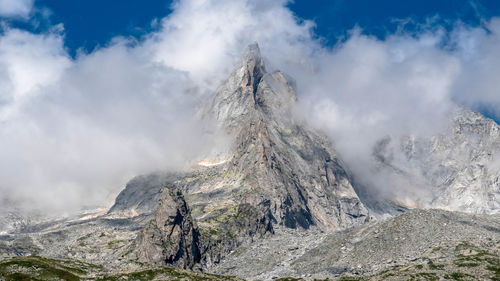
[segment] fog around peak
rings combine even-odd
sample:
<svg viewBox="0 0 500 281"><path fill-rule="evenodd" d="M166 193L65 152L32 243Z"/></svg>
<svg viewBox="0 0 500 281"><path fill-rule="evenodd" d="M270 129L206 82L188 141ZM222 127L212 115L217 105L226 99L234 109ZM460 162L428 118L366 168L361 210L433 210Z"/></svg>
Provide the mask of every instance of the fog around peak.
<svg viewBox="0 0 500 281"><path fill-rule="evenodd" d="M0 125L0 187L3 197L30 203L25 204L61 214L89 206L107 206L130 178L139 174L161 170L186 170L200 157L227 146L227 139L214 130L214 124L196 119L196 108L226 79L247 45L258 42L268 70L278 69L295 78L300 109L311 125L325 132L333 141L337 150L349 168L361 176L369 177L371 154L375 143L385 136L399 137L410 134L431 135L448 126L450 112L456 103L478 109L487 105L495 116L500 117L500 95L495 94L498 88L500 19L493 19L486 23L487 31L483 27L473 28L457 23L455 30L447 31L437 26L423 27L420 31L411 33L399 32L381 40L364 34L361 29L353 27L349 36L332 47L326 46L313 33L314 22L299 19L286 7L287 1L182 0L175 2L172 13L159 21L155 30L139 39L116 37L107 45L90 52L80 51L75 59L70 56L64 45L64 26L58 25L40 35L6 26L0 38ZM380 188L393 188L387 184L379 183Z"/></svg>

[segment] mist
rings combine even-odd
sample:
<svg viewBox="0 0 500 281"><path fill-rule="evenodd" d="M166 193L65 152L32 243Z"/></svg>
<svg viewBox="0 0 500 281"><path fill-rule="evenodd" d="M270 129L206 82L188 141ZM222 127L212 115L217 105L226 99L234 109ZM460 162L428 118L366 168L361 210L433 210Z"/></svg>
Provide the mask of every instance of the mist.
<svg viewBox="0 0 500 281"><path fill-rule="evenodd" d="M374 145L387 135L396 138L408 135L429 136L449 125L451 111L457 103L477 109L488 104L499 118L500 96L496 94L499 70L500 19L492 19L485 27L471 28L458 22L454 30L446 31L438 26L423 26L418 32L389 34L384 41L365 35L361 29L353 27L348 37L329 47L313 34L314 22L299 19L286 7L287 1L236 1L184 0L175 2L172 14L151 23L155 30L139 38L117 37L93 51L80 50L75 59L70 56L64 45L64 26L59 23L41 35L5 26L0 39L0 160L0 183L1 199L25 203L25 208L36 208L60 214L98 206L110 206L115 196L132 176L155 171L188 170L196 160L228 146L227 136L215 130L216 124L195 118L197 105L208 97L226 78L246 46L258 41L268 70L279 69L296 79L300 111L310 124L328 135L350 170L358 176L360 181L384 192L396 187L382 178L373 179L372 154ZM428 191L413 187L407 187L412 196L425 196Z"/></svg>

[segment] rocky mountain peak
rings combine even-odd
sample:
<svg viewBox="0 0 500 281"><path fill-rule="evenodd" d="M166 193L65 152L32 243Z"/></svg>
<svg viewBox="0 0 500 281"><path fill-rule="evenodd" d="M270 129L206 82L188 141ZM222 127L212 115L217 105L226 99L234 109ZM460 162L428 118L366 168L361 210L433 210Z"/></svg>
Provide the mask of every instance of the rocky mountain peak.
<svg viewBox="0 0 500 281"><path fill-rule="evenodd" d="M271 221L290 228L308 228L316 226L338 229L349 225L362 223L367 219L368 213L354 191L343 165L337 157L331 144L326 137L311 130L295 116L293 108L297 101L294 81L280 71L267 72L257 43L249 46L225 83L219 87L209 102L205 104L205 114L212 115L235 139L231 151L230 161L219 167L224 173L234 175L234 180L225 186L242 190L236 201L247 203L257 208L262 220L266 222ZM234 192L223 196L234 197ZM196 192L201 189L192 189L187 192ZM223 191L218 189L220 197Z"/></svg>
<svg viewBox="0 0 500 281"><path fill-rule="evenodd" d="M247 49L229 77L201 107L202 117L214 119L232 138L222 157L203 159L193 170L176 173L159 172L134 178L129 182L107 214L97 212L66 219L43 222L34 225L17 217L0 218L0 223L21 226L0 235L0 257L16 257L0 262L0 281L5 274L8 281L19 276L44 281L54 273L64 273L64 279L163 280L241 280L174 269L165 265L216 273L235 275L253 280L292 280L288 276L322 280L326 278L384 280L426 279L497 280L499 259L500 231L500 126L492 120L472 111L459 108L446 131L431 137L406 136L401 139L383 138L372 151L378 174L401 187L422 187L432 191L421 206L478 213L497 213L496 215L468 214L438 210L413 210L386 220L371 221L374 215L396 214L407 210L396 195L392 197L377 196L380 189L353 187L353 180L328 138L312 129L300 118L296 117L293 109L297 99L293 81L282 72L266 70L258 45L253 43ZM15 204L4 201L1 209ZM17 256L37 255L24 259ZM371 207L370 214L365 206Z"/></svg>
<svg viewBox="0 0 500 281"><path fill-rule="evenodd" d="M240 59L240 60L235 69L235 71L243 71L242 82L247 82L245 86L251 86L256 92L256 87L266 72L266 70L263 59L261 55L260 49L257 43L253 43L247 47Z"/></svg>
<svg viewBox="0 0 500 281"><path fill-rule="evenodd" d="M243 123L248 123L250 119L258 115L264 118L271 119L275 119L290 111L292 105L294 105L297 99L294 89L294 82L288 77L280 71L267 72L258 44L255 43L248 46L228 78L217 90L210 100L201 107L201 115L213 117L224 127L231 131L241 127Z"/></svg>
<svg viewBox="0 0 500 281"><path fill-rule="evenodd" d="M217 120L220 127L232 136L233 141L228 148L223 161L206 159L211 164L177 177L148 178L139 178L137 183L145 180L144 184L130 184L118 197L113 210L123 212L131 208L147 215L145 209L160 205L157 211L151 210L149 215L154 221L144 234L147 242L142 244L148 254L155 261L165 262L165 254L174 253L179 249L190 252L182 246L193 237L192 233L200 233L199 246L202 263L207 266L215 264L240 245L272 235L285 228L292 231L311 230L335 230L362 224L369 220L368 212L354 190L351 179L328 139L321 134L312 130L295 115L293 108L297 100L293 81L280 71L267 72L257 44L252 44L247 49L229 77L201 107L202 116ZM177 211L160 208L165 193L160 192L169 184L181 191L190 212L184 212L185 223L181 223L179 228L184 235L168 238L169 228L163 227L168 215ZM156 246L173 240L173 248L161 248L149 250L148 246L152 240ZM156 185L156 181L163 181L163 185L145 192L136 186ZM191 259L179 265L192 265ZM143 201L146 194L149 200ZM163 237L159 241L154 237Z"/></svg>
<svg viewBox="0 0 500 281"><path fill-rule="evenodd" d="M263 60L261 56L260 49L257 43L255 43L248 46L230 76L227 83L228 89L234 91L240 89L244 92L250 94L251 101L255 104L256 102L255 96L257 92L258 86L263 76L267 73L265 67Z"/></svg>

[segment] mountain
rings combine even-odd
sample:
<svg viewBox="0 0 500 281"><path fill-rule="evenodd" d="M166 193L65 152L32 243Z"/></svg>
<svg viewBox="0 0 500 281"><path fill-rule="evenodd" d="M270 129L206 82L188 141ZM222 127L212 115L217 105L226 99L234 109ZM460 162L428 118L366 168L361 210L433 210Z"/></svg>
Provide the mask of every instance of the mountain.
<svg viewBox="0 0 500 281"><path fill-rule="evenodd" d="M216 159L206 159L191 173L164 180L181 190L199 230L204 263L208 265L219 262L224 256L238 246L254 239L274 234L277 228L306 229L313 227L335 230L365 223L369 220L368 212L359 199L352 186L350 178L327 137L307 129L305 124L294 116L293 110L297 100L293 82L279 71L267 73L257 44L248 47L241 59L225 83L219 87L211 99L200 108L200 117L213 119L234 138L230 149ZM158 176L133 180L119 196L109 214L130 213L151 213L158 200L157 195L164 185L157 184Z"/></svg>
<svg viewBox="0 0 500 281"><path fill-rule="evenodd" d="M486 213L491 214L500 212L500 136L500 126L494 121L468 109L457 107L454 112L451 124L444 132L427 138L411 136L400 139L385 138L378 143L374 150L374 158L377 163L378 172L393 181L426 193L411 199L404 195L396 193L391 195L394 201L405 202L410 205L473 213Z"/></svg>
<svg viewBox="0 0 500 281"><path fill-rule="evenodd" d="M178 180L170 180L182 189L187 201L195 210L195 217L201 222L209 220L219 213L228 215L235 212L243 204L247 204L256 210L262 220L266 222L271 222L269 232L274 225L282 225L293 228L299 227L306 229L313 225L333 229L338 229L363 223L368 219L368 213L354 191L350 178L332 146L326 137L310 130L293 116L293 108L297 100L292 81L279 71L267 73L257 45L250 45L226 82L218 88L210 101L205 104L200 111L203 117L214 118L235 138L229 152L217 159L205 159L210 165L201 163L199 169L188 176L180 176ZM136 189L132 181L119 196L111 211L120 210L139 210L136 200L131 198ZM153 189L157 195L161 185L156 185L156 189L144 187L146 181L142 180L141 193L137 198L146 199L146 193ZM210 200L210 210L206 209L207 200ZM151 202L156 202L158 198L151 198Z"/></svg>
<svg viewBox="0 0 500 281"><path fill-rule="evenodd" d="M374 158L380 173L409 184L425 184L434 196L417 203L454 210L467 207L475 215L439 210L411 210L396 197L382 198L369 186L360 186L338 155L329 139L320 132L313 130L296 112L297 98L294 80L279 71L268 72L257 43L248 47L227 80L199 107L198 118L213 120L231 139L231 143L212 157L202 159L189 171L180 173L160 172L135 177L122 190L109 210L58 220L29 224L6 231L0 238L0 273L14 276L17 267L31 278L40 278L40 274L66 274L75 280L161 280L192 280L209 279L232 280L232 276L261 280L270 280L282 277L312 278L363 278L403 280L460 276L478 276L495 280L499 272L500 218L494 214L498 209L498 178L493 166L498 145L498 124L465 109L457 113L454 126L446 132L428 139L409 137L402 140L384 139L374 148ZM375 213L389 213L394 215L384 219L375 219ZM194 272L215 273L224 275L205 275Z"/></svg>
<svg viewBox="0 0 500 281"><path fill-rule="evenodd" d="M338 229L360 224L368 221L368 213L353 189L350 178L332 146L326 137L308 129L306 125L294 116L293 110L297 100L293 82L285 75L278 71L267 73L257 44L249 47L225 84L220 87L204 110L206 115L213 116L234 136L235 140L225 163L213 166L211 170L229 176L230 180L219 178L215 189L204 186L191 186L186 189L186 194L204 194L215 191L218 197L230 201L248 204L258 209L272 223L272 227L279 226L308 229L312 226L334 229ZM193 207L197 205L197 200L192 200Z"/></svg>

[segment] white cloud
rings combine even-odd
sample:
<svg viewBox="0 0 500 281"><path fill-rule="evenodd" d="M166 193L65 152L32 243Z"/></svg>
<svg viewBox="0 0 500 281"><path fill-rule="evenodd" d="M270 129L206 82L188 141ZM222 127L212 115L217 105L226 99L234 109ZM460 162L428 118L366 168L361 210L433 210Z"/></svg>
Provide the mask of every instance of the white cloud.
<svg viewBox="0 0 500 281"><path fill-rule="evenodd" d="M456 31L456 36L457 44L463 58L463 71L455 86L454 91L455 99L459 102L474 108L488 108L500 121L500 89L498 81L498 76L500 72L500 19L495 18L491 20L488 26L490 33L480 29L475 29L463 27Z"/></svg>
<svg viewBox="0 0 500 281"><path fill-rule="evenodd" d="M160 28L139 42L132 42L118 37L108 46L72 60L66 53L61 32L57 30L38 35L14 29L8 30L0 38L0 125L0 188L11 197L31 199L39 205L58 210L95 204L106 204L106 196L115 194L132 175L160 169L183 169L194 159L214 147L220 139L207 136L208 124L200 124L193 119L196 104L208 96L226 77L247 44L259 42L269 70L278 68L296 78L301 109L311 123L328 133L351 169L369 180L370 157L374 143L386 135L430 134L446 125L448 111L456 99L472 104L479 101L500 102L494 94L497 87L498 34L500 27L496 19L490 23L491 35L476 29L457 29L454 34L456 49L442 48L443 31L438 28L412 36L399 33L382 41L353 30L349 39L331 49L323 46L311 36L312 21L299 23L284 1L185 0L176 2L173 13L161 21Z"/></svg>
<svg viewBox="0 0 500 281"><path fill-rule="evenodd" d="M29 15L33 7L34 1L35 0L0 0L0 16L5 17L16 17L27 18Z"/></svg>
<svg viewBox="0 0 500 281"><path fill-rule="evenodd" d="M38 94L40 89L58 81L63 73L71 63L64 49L62 35L55 33L40 35L36 35L28 32L15 29L7 29L0 39L0 81L2 81L2 86L0 89L0 121L5 119L16 110L18 106L31 99L34 95Z"/></svg>

